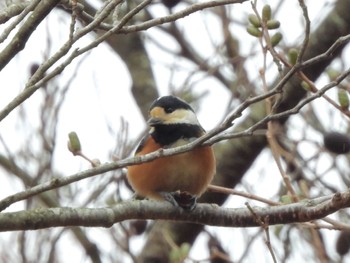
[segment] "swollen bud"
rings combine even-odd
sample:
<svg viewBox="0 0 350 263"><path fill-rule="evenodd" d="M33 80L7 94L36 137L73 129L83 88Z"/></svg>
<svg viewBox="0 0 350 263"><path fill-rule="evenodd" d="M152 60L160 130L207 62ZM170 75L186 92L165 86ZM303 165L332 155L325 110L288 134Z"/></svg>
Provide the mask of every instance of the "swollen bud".
<svg viewBox="0 0 350 263"><path fill-rule="evenodd" d="M262 20L266 22L271 19L271 6L267 4L265 5L264 6L262 10Z"/></svg>
<svg viewBox="0 0 350 263"><path fill-rule="evenodd" d="M255 27L257 28L262 26L261 25L261 24L259 19L256 15L252 14L251 13L248 17L249 22Z"/></svg>
<svg viewBox="0 0 350 263"><path fill-rule="evenodd" d="M341 73L337 70L331 68L327 70L327 74L328 76L331 81L336 80L336 79L340 74Z"/></svg>
<svg viewBox="0 0 350 263"><path fill-rule="evenodd" d="M292 49L289 49L288 54L289 61L291 65L295 65L298 57L298 50L294 48L290 48Z"/></svg>
<svg viewBox="0 0 350 263"><path fill-rule="evenodd" d="M179 247L173 248L170 252L169 258L170 256L170 262L182 262L187 258L190 251L191 247L189 243L184 243Z"/></svg>
<svg viewBox="0 0 350 263"><path fill-rule="evenodd" d="M251 35L255 37L262 37L262 32L257 28L255 26L249 25L247 28L247 32Z"/></svg>
<svg viewBox="0 0 350 263"><path fill-rule="evenodd" d="M312 91L312 89L310 85L308 85L310 84L305 81L302 81L301 84L302 88L307 91Z"/></svg>
<svg viewBox="0 0 350 263"><path fill-rule="evenodd" d="M73 155L77 155L77 154L81 153L81 146L80 141L76 132L72 131L74 132L70 132L68 135L69 140L68 141L68 148L70 152L72 152Z"/></svg>
<svg viewBox="0 0 350 263"><path fill-rule="evenodd" d="M289 195L283 195L280 197L280 201L284 204L289 204L293 203L292 197Z"/></svg>
<svg viewBox="0 0 350 263"><path fill-rule="evenodd" d="M350 137L345 134L337 132L329 132L324 135L324 145L326 149L334 153L339 154L345 154L349 153L350 149Z"/></svg>
<svg viewBox="0 0 350 263"><path fill-rule="evenodd" d="M277 33L271 37L271 43L272 47L274 47L278 45L282 39L283 38L282 34L278 32L279 33Z"/></svg>
<svg viewBox="0 0 350 263"><path fill-rule="evenodd" d="M280 22L277 20L270 20L266 22L266 25L268 29L276 29L280 27Z"/></svg>
<svg viewBox="0 0 350 263"><path fill-rule="evenodd" d="M347 110L349 107L349 99L347 91L343 89L338 89L338 101L340 105L340 106L343 110Z"/></svg>

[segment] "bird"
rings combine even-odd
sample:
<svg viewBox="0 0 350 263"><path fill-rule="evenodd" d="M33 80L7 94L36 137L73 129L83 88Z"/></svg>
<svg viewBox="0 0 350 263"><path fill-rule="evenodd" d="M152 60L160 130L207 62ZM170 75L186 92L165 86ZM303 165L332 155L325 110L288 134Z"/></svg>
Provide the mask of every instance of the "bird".
<svg viewBox="0 0 350 263"><path fill-rule="evenodd" d="M196 201L206 190L213 178L216 171L216 161L212 146L198 146L187 152L176 155L163 157L145 163L133 165L128 167L127 177L128 181L138 196L158 200L164 200L169 202L175 206L190 210L196 208ZM185 101L175 96L169 95L160 97L151 104L149 111L149 118L147 122L150 127L149 132L141 141L135 152L135 156L141 156L162 149L167 149L184 145L189 143L202 136L206 133L200 124L192 107Z"/></svg>

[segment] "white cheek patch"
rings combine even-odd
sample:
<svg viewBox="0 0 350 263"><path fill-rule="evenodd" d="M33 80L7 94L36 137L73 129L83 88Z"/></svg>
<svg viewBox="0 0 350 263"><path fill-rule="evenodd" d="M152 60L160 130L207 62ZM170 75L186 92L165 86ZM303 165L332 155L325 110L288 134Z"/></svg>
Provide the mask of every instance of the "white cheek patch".
<svg viewBox="0 0 350 263"><path fill-rule="evenodd" d="M199 123L195 113L189 110L181 109L179 109L170 114L168 119L165 123L171 124L178 123L182 123L195 125L199 125Z"/></svg>

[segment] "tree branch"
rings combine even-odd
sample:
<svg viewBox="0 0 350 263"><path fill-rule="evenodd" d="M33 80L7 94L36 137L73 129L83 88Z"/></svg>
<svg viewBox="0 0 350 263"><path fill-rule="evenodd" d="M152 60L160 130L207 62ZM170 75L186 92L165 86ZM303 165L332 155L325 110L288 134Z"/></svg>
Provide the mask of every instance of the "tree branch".
<svg viewBox="0 0 350 263"><path fill-rule="evenodd" d="M28 7L30 5L34 3L32 2L22 2L24 3L19 3L13 4L4 9L0 11L0 24L6 23L9 20L13 17L22 13L24 9Z"/></svg>
<svg viewBox="0 0 350 263"><path fill-rule="evenodd" d="M0 54L0 70L2 70L13 57L20 51L24 48L27 41L36 28L41 22L51 11L59 2L61 0L51 0L49 1L40 1L36 7L33 12L24 23L23 25L16 34L10 42L4 49Z"/></svg>
<svg viewBox="0 0 350 263"><path fill-rule="evenodd" d="M110 227L114 224L127 220L136 219L146 220L151 219L171 220L216 226L229 227L254 227L261 226L261 222L270 225L295 223L304 222L320 219L341 209L350 207L350 191L338 193L329 196L306 200L296 203L271 207L253 207L254 215L249 208L224 208L209 204L198 204L196 208L190 212L173 206L166 202L144 200L140 201L135 200L123 202L113 207L105 208L41 208L32 210L15 212L3 213L0 214L0 231L32 230L53 227L82 226L89 227Z"/></svg>

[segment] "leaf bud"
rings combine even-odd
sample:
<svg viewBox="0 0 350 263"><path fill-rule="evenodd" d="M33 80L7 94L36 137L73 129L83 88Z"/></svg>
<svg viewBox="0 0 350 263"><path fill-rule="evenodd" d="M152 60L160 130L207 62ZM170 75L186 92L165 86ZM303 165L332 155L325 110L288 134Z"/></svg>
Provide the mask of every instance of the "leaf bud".
<svg viewBox="0 0 350 263"><path fill-rule="evenodd" d="M262 32L254 26L250 25L247 28L247 32L251 35L255 37L262 37Z"/></svg>
<svg viewBox="0 0 350 263"><path fill-rule="evenodd" d="M80 141L76 132L72 131L74 132L70 132L68 135L69 140L68 141L68 148L70 152L72 152L73 155L76 155L80 153L81 151L81 146Z"/></svg>
<svg viewBox="0 0 350 263"><path fill-rule="evenodd" d="M330 68L327 70L327 74L330 80L332 81L336 80L336 79L340 74L341 73L337 70Z"/></svg>
<svg viewBox="0 0 350 263"><path fill-rule="evenodd" d="M289 48L288 54L289 62L293 65L295 65L298 57L298 53L299 54L297 49L293 48L291 48L290 50Z"/></svg>
<svg viewBox="0 0 350 263"><path fill-rule="evenodd" d="M271 44L273 47L277 46L280 42L282 40L283 36L282 34L278 32L279 33L277 33L271 37Z"/></svg>
<svg viewBox="0 0 350 263"><path fill-rule="evenodd" d="M280 22L277 20L270 20L266 22L266 25L268 29L276 29L280 27Z"/></svg>
<svg viewBox="0 0 350 263"><path fill-rule="evenodd" d="M349 107L349 101L348 92L346 90L342 89L338 89L338 101L340 105L340 106L343 110L347 110Z"/></svg>
<svg viewBox="0 0 350 263"><path fill-rule="evenodd" d="M264 6L262 10L262 20L266 22L271 19L271 6L267 4L265 5Z"/></svg>
<svg viewBox="0 0 350 263"><path fill-rule="evenodd" d="M312 91L312 89L310 85L308 85L310 84L305 81L302 81L301 84L302 88L307 91Z"/></svg>
<svg viewBox="0 0 350 263"><path fill-rule="evenodd" d="M284 204L291 204L293 201L291 196L289 195L283 195L280 197L280 201Z"/></svg>
<svg viewBox="0 0 350 263"><path fill-rule="evenodd" d="M259 19L256 15L252 14L251 13L248 17L249 22L255 27L257 27L255 28L261 27L261 23Z"/></svg>

